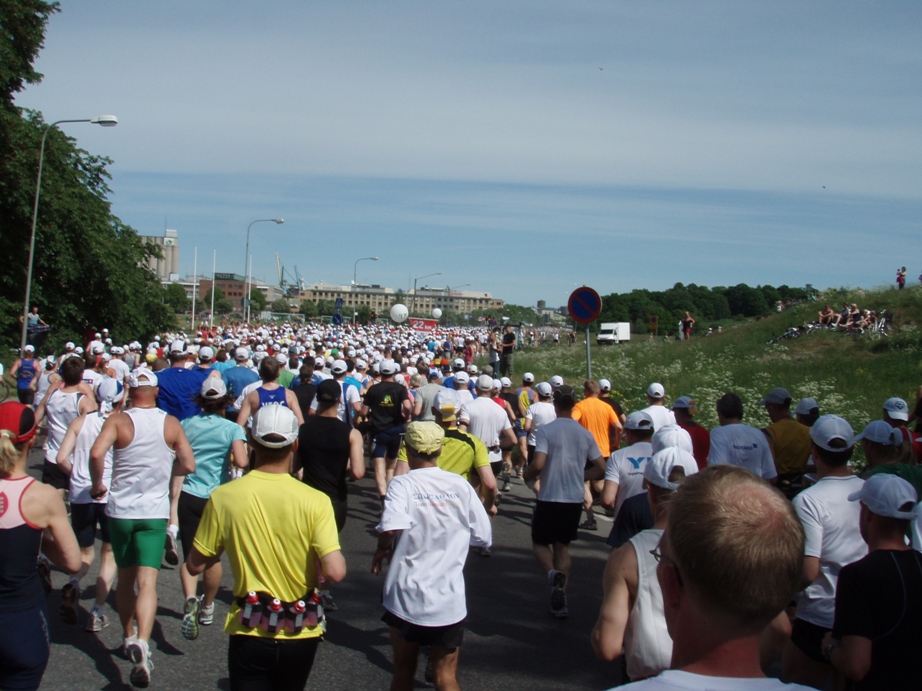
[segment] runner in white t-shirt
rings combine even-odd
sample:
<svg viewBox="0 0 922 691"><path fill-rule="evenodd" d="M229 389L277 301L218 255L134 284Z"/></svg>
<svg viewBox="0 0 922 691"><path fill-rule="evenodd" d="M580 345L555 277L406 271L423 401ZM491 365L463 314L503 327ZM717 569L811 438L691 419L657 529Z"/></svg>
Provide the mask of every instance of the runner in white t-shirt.
<svg viewBox="0 0 922 691"><path fill-rule="evenodd" d="M466 479L436 467L445 431L435 422L414 422L407 425L405 439L410 471L393 479L387 490L384 510L377 529L379 536L372 566L373 573L381 573L385 559L391 560L384 584L383 604L386 611L382 619L390 628L395 660L393 688L412 687L420 645L429 645L437 688L455 688L457 663L467 613L463 569L470 546L490 547L492 534L489 518L476 492Z"/></svg>
<svg viewBox="0 0 922 691"><path fill-rule="evenodd" d="M651 418L654 424L654 432L661 427L669 425L675 425L676 421L673 412L665 406L665 392L664 387L660 384L655 382L649 385L646 394L648 403L648 407L643 409Z"/></svg>
<svg viewBox="0 0 922 691"><path fill-rule="evenodd" d="M607 507L614 507L614 516L617 517L624 500L644 492L643 481L643 468L653 454L651 439L654 429L654 422L645 411L636 411L628 415L624 427L624 440L627 445L613 452L606 462L605 478L602 497L602 504Z"/></svg>
<svg viewBox="0 0 922 691"><path fill-rule="evenodd" d="M741 399L735 393L727 393L717 401L717 416L721 426L710 431L711 446L707 460L709 465L733 465L745 468L759 477L774 483L778 477L767 439L761 431L748 425L742 424L743 408Z"/></svg>
<svg viewBox="0 0 922 691"><path fill-rule="evenodd" d="M854 433L846 421L834 414L820 417L811 429L812 457L817 469L817 482L794 497L792 503L802 523L806 537L803 582L809 585L798 595L796 617L790 639L785 646L783 658L783 678L821 688L833 670L823 654L822 641L827 632L831 631L834 623L836 585L841 568L866 556L868 547L860 533L859 524L860 503L847 500L850 494L860 491L865 481L853 474L848 462L853 452Z"/></svg>

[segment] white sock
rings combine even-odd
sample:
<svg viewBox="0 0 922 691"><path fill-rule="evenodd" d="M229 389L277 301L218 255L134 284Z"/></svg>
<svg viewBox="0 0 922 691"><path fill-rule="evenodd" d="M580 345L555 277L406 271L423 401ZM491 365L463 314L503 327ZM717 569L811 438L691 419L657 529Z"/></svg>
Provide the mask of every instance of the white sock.
<svg viewBox="0 0 922 691"><path fill-rule="evenodd" d="M168 532L174 539L178 537L179 531L179 527L176 525L170 524L168 527Z"/></svg>

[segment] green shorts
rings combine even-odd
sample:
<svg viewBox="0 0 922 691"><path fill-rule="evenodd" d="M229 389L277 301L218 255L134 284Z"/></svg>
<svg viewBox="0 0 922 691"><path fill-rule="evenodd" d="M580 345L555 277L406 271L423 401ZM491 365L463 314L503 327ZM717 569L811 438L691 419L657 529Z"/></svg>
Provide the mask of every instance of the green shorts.
<svg viewBox="0 0 922 691"><path fill-rule="evenodd" d="M164 551L168 519L118 519L109 517L109 529L115 562L118 568L131 568L142 566L160 569Z"/></svg>

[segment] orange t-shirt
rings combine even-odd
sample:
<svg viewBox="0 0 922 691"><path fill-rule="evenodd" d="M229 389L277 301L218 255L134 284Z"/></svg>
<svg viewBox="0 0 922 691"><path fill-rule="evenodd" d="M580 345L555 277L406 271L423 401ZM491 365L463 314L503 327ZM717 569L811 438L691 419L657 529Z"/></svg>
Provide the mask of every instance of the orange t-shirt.
<svg viewBox="0 0 922 691"><path fill-rule="evenodd" d="M609 427L621 428L621 423L611 406L598 398L591 397L583 400L575 405L572 416L576 420L593 435L603 457L607 459L611 452L609 440Z"/></svg>

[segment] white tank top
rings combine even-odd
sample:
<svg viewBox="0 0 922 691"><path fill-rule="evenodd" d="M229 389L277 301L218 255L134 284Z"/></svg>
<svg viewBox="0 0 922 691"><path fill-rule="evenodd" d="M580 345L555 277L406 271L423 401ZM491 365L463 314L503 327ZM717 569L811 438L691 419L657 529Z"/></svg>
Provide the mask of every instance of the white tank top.
<svg viewBox="0 0 922 691"><path fill-rule="evenodd" d="M70 423L79 415L79 400L83 395L78 392L66 393L56 389L48 395L45 405L47 422L47 442L45 448L45 460L52 464L56 464L56 456Z"/></svg>
<svg viewBox="0 0 922 691"><path fill-rule="evenodd" d="M38 380L34 404L37 406L44 400L50 386L50 377L55 372L46 370L41 373Z"/></svg>
<svg viewBox="0 0 922 691"><path fill-rule="evenodd" d="M74 450L71 457L72 467L69 486L69 501L76 504L99 503L108 503L108 494L100 500L95 500L89 495L92 485L89 467L90 463L90 451L101 430L105 419L97 411L88 414L80 432L77 436ZM103 483L106 487L110 487L111 483L113 452L111 448L106 455L104 464Z"/></svg>
<svg viewBox="0 0 922 691"><path fill-rule="evenodd" d="M657 675L670 667L673 643L666 627L662 594L656 573L657 562L650 552L658 545L663 533L662 529L648 529L629 539L636 552L638 567L637 595L629 617L625 634L626 667L628 676L634 681Z"/></svg>
<svg viewBox="0 0 922 691"><path fill-rule="evenodd" d="M175 452L167 446L164 436L164 427L167 413L157 408L132 408L125 413L131 418L134 428L134 438L126 448L114 450L111 481L106 512L109 517L121 519L169 519L169 486Z"/></svg>

